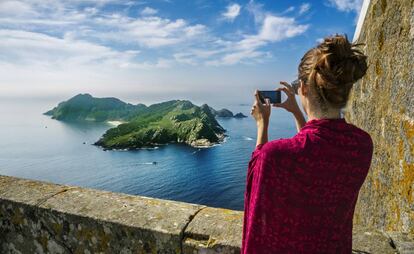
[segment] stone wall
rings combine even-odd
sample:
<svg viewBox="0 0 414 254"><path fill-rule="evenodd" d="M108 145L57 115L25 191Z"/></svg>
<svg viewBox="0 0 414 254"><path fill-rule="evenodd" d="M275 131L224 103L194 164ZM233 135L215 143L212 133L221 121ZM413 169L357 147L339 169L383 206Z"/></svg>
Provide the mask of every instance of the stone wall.
<svg viewBox="0 0 414 254"><path fill-rule="evenodd" d="M243 212L173 201L150 198L47 183L4 176L0 176L0 253L154 253L240 253Z"/></svg>
<svg viewBox="0 0 414 254"><path fill-rule="evenodd" d="M194 204L129 195L69 186L59 185L4 176L0 176L0 253L77 253L81 254L96 253L178 253L193 254L240 253L242 230L243 212L203 206ZM353 253L358 254L376 253L387 254L413 254L414 244L407 238L396 237L374 229L355 227L353 238Z"/></svg>
<svg viewBox="0 0 414 254"><path fill-rule="evenodd" d="M361 31L357 42L365 43L364 50L368 58L368 71L365 77L355 85L348 106L346 116L348 121L369 132L374 142L374 154L369 174L360 192L354 219L354 225L367 226L390 232L401 232L414 236L414 0L371 0Z"/></svg>

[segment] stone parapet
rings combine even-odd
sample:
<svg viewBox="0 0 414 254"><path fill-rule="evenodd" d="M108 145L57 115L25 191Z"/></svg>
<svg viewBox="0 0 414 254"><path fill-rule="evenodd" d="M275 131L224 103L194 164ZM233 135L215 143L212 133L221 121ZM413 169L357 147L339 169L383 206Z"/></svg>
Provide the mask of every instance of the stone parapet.
<svg viewBox="0 0 414 254"><path fill-rule="evenodd" d="M240 253L243 221L243 212L182 202L130 195L23 179L0 175L0 253L189 253L203 253L207 254L220 253ZM354 253L391 253L414 254L414 242L410 236L394 232L383 232L373 229L354 228L353 244Z"/></svg>

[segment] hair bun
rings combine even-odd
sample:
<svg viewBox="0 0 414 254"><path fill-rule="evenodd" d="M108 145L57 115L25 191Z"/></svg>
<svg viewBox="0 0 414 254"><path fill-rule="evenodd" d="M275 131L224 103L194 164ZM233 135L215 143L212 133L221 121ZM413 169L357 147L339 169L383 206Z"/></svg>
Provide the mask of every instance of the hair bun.
<svg viewBox="0 0 414 254"><path fill-rule="evenodd" d="M353 84L365 75L367 68L366 56L362 53L358 47L363 44L354 44L349 42L346 35L337 35L325 38L323 42L307 51L302 58L298 67L299 77L312 88L316 88L316 93L321 109L325 110L329 107L341 108L345 106L351 89Z"/></svg>
<svg viewBox="0 0 414 254"><path fill-rule="evenodd" d="M347 36L339 35L329 37L325 38L323 42L319 44L316 48L319 52L319 57L316 62L314 68L318 73L320 82L317 82L317 85L326 89L331 89L338 88L342 86L348 87L353 85L358 80L365 75L367 68L366 57L358 48L359 44L354 44L349 42Z"/></svg>

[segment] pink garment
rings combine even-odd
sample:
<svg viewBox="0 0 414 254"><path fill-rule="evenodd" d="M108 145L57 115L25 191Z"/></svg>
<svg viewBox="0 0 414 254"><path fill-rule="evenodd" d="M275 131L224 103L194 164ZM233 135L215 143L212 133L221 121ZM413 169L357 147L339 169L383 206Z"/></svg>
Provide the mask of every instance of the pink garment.
<svg viewBox="0 0 414 254"><path fill-rule="evenodd" d="M303 128L292 138L274 140L257 146L249 162L246 183L244 207L244 217L241 253L253 254L258 253L280 253L284 254L323 253L350 254L352 247L352 225L354 209L360 188L366 178L371 162L373 147L372 139L366 132L341 119L315 119L307 122Z"/></svg>

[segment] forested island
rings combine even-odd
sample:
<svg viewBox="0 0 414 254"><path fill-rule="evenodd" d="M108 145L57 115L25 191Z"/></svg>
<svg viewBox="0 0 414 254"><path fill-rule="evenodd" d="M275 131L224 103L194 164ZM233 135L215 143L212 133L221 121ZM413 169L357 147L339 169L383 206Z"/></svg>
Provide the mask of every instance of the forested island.
<svg viewBox="0 0 414 254"><path fill-rule="evenodd" d="M210 107L210 110L214 116L219 117L225 117L230 118L228 117L241 118L245 118L248 116L246 116L240 112L241 113L234 114L229 110L224 108L220 110L216 110Z"/></svg>
<svg viewBox="0 0 414 254"><path fill-rule="evenodd" d="M194 147L208 147L223 141L225 136L225 130L217 121L214 117L240 117L241 113L235 115L227 109L215 110L206 104L198 106L187 100L172 100L147 106L143 104L132 104L126 103L116 98L96 98L88 94L79 94L66 101L60 103L54 108L44 113L57 120L68 121L84 121L105 122L116 121L122 123L117 126L106 131L103 135L95 144L106 149L136 149L146 147L153 147L159 145L170 143L184 143Z"/></svg>

